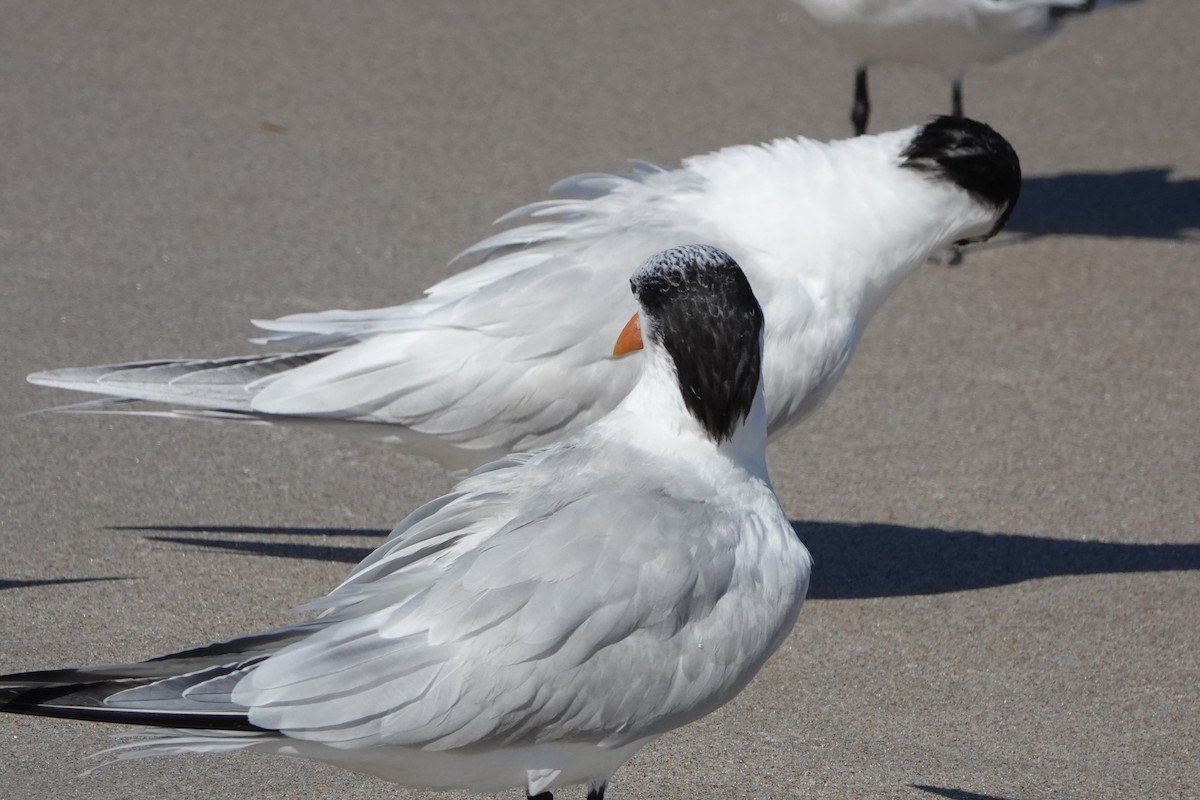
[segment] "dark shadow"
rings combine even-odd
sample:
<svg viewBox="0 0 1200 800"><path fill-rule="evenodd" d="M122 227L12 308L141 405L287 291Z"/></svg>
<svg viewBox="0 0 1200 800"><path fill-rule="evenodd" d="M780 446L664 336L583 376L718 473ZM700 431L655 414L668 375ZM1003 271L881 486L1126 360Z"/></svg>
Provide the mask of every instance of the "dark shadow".
<svg viewBox="0 0 1200 800"><path fill-rule="evenodd" d="M815 564L808 597L820 599L856 599L933 594L989 588L1040 578L1080 575L1187 570L1200 570L1200 544L1143 544L1068 540L1023 535L944 530L877 523L855 524L838 522L794 521L792 526L813 555Z"/></svg>
<svg viewBox="0 0 1200 800"><path fill-rule="evenodd" d="M1060 235L1144 238L1157 239L1200 239L1200 179L1190 178L1171 180L1171 167L1151 167L1120 172L1084 172L1025 177L1020 198L1006 227L1007 231L1026 234L1030 237Z"/></svg>
<svg viewBox="0 0 1200 800"><path fill-rule="evenodd" d="M372 552L372 548L339 547L322 545L218 539L209 539L190 537L150 536L149 540L197 547L230 551L283 558L326 561L356 564Z"/></svg>
<svg viewBox="0 0 1200 800"><path fill-rule="evenodd" d="M300 527L184 525L173 526L108 526L105 530L126 531L195 533L250 534L258 535L321 536L348 537L371 536L385 537L391 530L380 529Z"/></svg>
<svg viewBox="0 0 1200 800"><path fill-rule="evenodd" d="M1024 535L946 530L877 523L793 521L793 527L814 557L815 564L808 597L815 599L858 599L948 593L1006 585L1039 578L1079 575L1191 570L1200 570L1200 544L1144 544L1068 540ZM214 538L195 536L150 536L152 540L187 546L284 558L317 560L356 564L369 554L372 548L281 541L276 537L330 535L384 538L390 531L382 529L339 529L192 525L120 527L115 530L227 534L247 533L274 537L269 540Z"/></svg>
<svg viewBox="0 0 1200 800"><path fill-rule="evenodd" d="M189 536L150 536L151 540L198 547L285 558L329 561L356 564L368 555L374 548L367 548L306 543L271 541L257 541L250 539L214 539ZM362 537L385 538L391 531L387 529L218 525L184 525L152 526L109 526L107 530L148 532L229 534L279 537L280 536Z"/></svg>
<svg viewBox="0 0 1200 800"><path fill-rule="evenodd" d="M21 580L13 579L0 579L0 591L10 589L26 588L51 585L130 580L129 577L111 576L106 577L62 578Z"/></svg>
<svg viewBox="0 0 1200 800"><path fill-rule="evenodd" d="M1015 798L1006 798L993 795L989 795L955 789L923 785L910 784L911 787L954 800L1015 800Z"/></svg>

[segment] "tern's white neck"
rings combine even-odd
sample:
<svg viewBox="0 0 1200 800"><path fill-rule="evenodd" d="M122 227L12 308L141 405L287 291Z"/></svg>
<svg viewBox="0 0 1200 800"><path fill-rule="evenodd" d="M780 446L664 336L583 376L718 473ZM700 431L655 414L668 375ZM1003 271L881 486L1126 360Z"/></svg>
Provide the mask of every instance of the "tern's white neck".
<svg viewBox="0 0 1200 800"><path fill-rule="evenodd" d="M766 431L766 412L761 378L748 418L735 428L731 438L718 444L686 406L681 393L675 368L669 354L658 345L648 341L640 357L644 360L641 378L610 417L615 425L636 427L636 439L648 449L658 452L672 451L686 458L701 459L719 457L769 483L765 459Z"/></svg>
<svg viewBox="0 0 1200 800"><path fill-rule="evenodd" d="M939 251L962 239L983 235L995 224L997 210L983 205L955 184L899 165L899 153L912 139L918 129L913 128L860 144L858 140L830 143L830 159L839 165L834 174L852 176L826 211L829 215L823 247L826 267L810 279L825 284L830 296L844 298L853 303L861 328L897 286L924 262L929 253ZM853 220L853 224L838 224L839 220Z"/></svg>
<svg viewBox="0 0 1200 800"><path fill-rule="evenodd" d="M890 133L824 143L788 138L760 147L731 148L690 162L689 168L704 176L713 197L729 198L703 210L714 231L737 230L736 241L722 242L745 269L771 328L773 319L786 319L796 313L796 303L814 302L821 313L837 318L851 318L862 328L888 295L931 254L959 240L986 234L996 222L997 210L980 203L955 184L903 166L903 153L922 129L918 126Z"/></svg>

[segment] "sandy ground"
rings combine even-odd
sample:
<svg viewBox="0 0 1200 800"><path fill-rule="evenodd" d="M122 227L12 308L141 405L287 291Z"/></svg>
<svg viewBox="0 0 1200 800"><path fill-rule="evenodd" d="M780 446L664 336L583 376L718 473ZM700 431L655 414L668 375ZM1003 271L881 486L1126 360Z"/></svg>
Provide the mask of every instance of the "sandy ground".
<svg viewBox="0 0 1200 800"><path fill-rule="evenodd" d="M786 0L509 0L349 2L76 2L7 0L0 4L0 318L4 334L0 402L0 671L143 657L284 621L290 606L325 592L407 511L451 485L437 467L387 448L298 431L22 413L75 398L24 384L32 370L161 356L235 354L246 349L251 317L401 302L447 273L446 260L488 232L490 220L577 171L620 171L628 157L667 163L724 145L798 134L827 138L847 135L852 60L813 31ZM818 561L811 594L794 635L746 692L718 714L662 739L617 773L611 797L1028 800L1032 798L1196 798L1200 792L1200 155L1197 145L1200 5L1191 0L1147 0L1080 20L1036 53L968 76L966 110L1000 129L1020 152L1028 181L1009 232L956 267L927 264L882 308L840 388L818 415L771 448L772 471L783 502ZM3 716L0 720L0 796L15 798L386 798L426 796L323 766L257 757L198 757L126 764L80 779L85 756L113 743L105 726ZM949 107L949 87L935 76L894 67L876 71L874 131L908 125Z"/></svg>

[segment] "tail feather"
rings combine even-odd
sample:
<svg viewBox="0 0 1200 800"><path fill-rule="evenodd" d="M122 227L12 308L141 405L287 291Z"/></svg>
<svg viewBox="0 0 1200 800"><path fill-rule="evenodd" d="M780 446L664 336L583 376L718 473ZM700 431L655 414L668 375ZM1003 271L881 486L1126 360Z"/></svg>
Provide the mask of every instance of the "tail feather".
<svg viewBox="0 0 1200 800"><path fill-rule="evenodd" d="M30 374L26 379L32 384L117 397L122 400L137 400L237 412L250 412L255 388L265 381L318 360L329 354L332 350L313 350L294 353L242 356L219 359L168 359L74 368L66 368ZM76 405L64 408L68 410L84 410Z"/></svg>
<svg viewBox="0 0 1200 800"><path fill-rule="evenodd" d="M269 734L253 731L209 730L199 733L187 728L151 728L120 734L121 738L132 738L138 741L115 746L92 754L90 758L110 757L107 760L86 770L83 775L87 775L99 769L120 762L145 758L183 755L201 753L219 753L232 752L253 746L273 737Z"/></svg>

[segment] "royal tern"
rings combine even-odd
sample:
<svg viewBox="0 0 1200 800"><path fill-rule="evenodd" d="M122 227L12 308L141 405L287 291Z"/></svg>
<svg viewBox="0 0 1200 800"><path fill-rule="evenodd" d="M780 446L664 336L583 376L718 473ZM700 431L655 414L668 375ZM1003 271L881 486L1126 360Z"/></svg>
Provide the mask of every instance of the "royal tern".
<svg viewBox="0 0 1200 800"><path fill-rule="evenodd" d="M666 170L639 163L631 175L582 174L555 187L565 198L519 208L502 219L525 219L529 223L495 234L465 251L485 258L481 264L432 286L421 299L390 308L301 314L256 324L270 332L265 342L301 345L298 352L200 360L174 359L40 372L28 377L34 384L116 396L98 403L103 411L132 398L169 405L165 415L316 424L395 441L452 469L472 468L512 451L537 447L589 424L616 406L637 380L637 358L614 359L605 332L632 314L633 304L622 292L628 266L669 247L700 240L720 246L741 263L766 312L765 378L769 432L774 435L816 408L840 377L867 322L889 293L932 254L958 241L985 239L1000 230L1017 200L1021 182L1018 158L1004 138L980 122L945 117L900 131L827 143L800 138L726 149L687 159L681 169Z"/></svg>
<svg viewBox="0 0 1200 800"><path fill-rule="evenodd" d="M790 632L805 596L812 563L772 491L765 467L766 417L760 367L764 316L744 275L730 256L711 246L692 245L657 254L639 267L630 281L640 309L645 350L637 385L613 412L564 441L482 467L446 495L416 510L328 596L307 606L324 612L315 619L138 663L24 673L0 677L0 709L11 712L153 726L137 744L115 748L120 758L241 750L311 758L411 786L495 792L519 786L532 796L566 785L586 784L590 800L601 800L611 774L649 740L711 712L737 694Z"/></svg>
<svg viewBox="0 0 1200 800"><path fill-rule="evenodd" d="M1132 0L1020 0L794 0L821 28L858 58L851 119L857 134L865 133L870 110L867 85L867 67L874 62L894 62L927 68L945 76L952 84L952 114L963 116L961 83L966 70L973 65L993 63L1030 48L1057 32L1063 17L1091 11L1094 7Z"/></svg>

